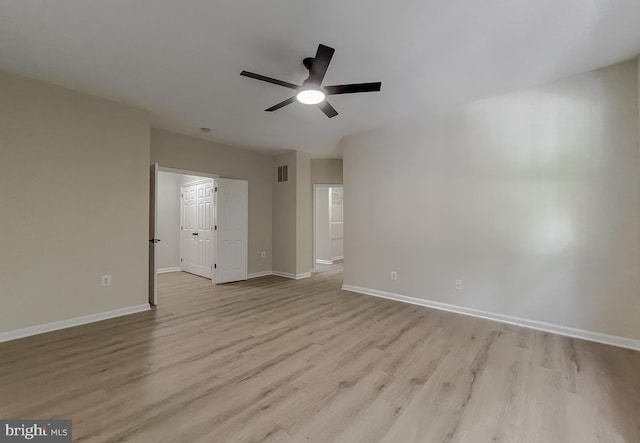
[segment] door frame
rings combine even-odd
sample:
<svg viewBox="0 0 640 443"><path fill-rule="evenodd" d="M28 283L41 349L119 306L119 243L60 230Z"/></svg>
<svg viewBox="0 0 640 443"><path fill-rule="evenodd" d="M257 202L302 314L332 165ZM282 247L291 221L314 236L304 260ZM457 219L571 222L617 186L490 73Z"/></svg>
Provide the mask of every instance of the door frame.
<svg viewBox="0 0 640 443"><path fill-rule="evenodd" d="M164 172L177 174L198 176L205 178L220 178L219 174L190 170L175 168L158 165L158 172Z"/></svg>
<svg viewBox="0 0 640 443"><path fill-rule="evenodd" d="M312 186L312 266L313 273L318 271L316 260L316 189L321 188L342 187L344 193L344 185L341 183L313 183Z"/></svg>
<svg viewBox="0 0 640 443"><path fill-rule="evenodd" d="M149 232L154 234L157 238L157 229L152 227L156 214L153 213L158 208L159 192L159 179L152 182L150 176L149 183L150 184L149 191L150 200L149 209ZM152 259L151 255L155 250L149 247L148 257L149 265L154 261L154 266L148 266L148 297L150 302L155 301L154 305L158 304L157 295L157 285L150 283L157 280L157 261ZM165 172L177 174L199 176L205 178L211 178L215 179L221 176L213 173L191 170L163 166L157 163L150 163L150 170L155 165L157 173L161 172Z"/></svg>
<svg viewBox="0 0 640 443"><path fill-rule="evenodd" d="M157 305L157 254L158 216L159 184L158 186L159 172L159 165L155 163L150 165L149 188L149 221L148 236L149 240L148 255L148 301L151 307Z"/></svg>

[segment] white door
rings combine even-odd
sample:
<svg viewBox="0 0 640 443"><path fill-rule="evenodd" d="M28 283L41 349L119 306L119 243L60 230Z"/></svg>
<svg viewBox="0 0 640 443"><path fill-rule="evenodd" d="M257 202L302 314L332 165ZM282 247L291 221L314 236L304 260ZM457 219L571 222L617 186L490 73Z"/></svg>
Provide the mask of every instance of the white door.
<svg viewBox="0 0 640 443"><path fill-rule="evenodd" d="M149 303L156 305L157 303L157 275L156 271L157 253L156 243L160 241L156 237L158 229L157 225L158 179L158 164L156 163L151 165L150 176L150 208L149 231Z"/></svg>
<svg viewBox="0 0 640 443"><path fill-rule="evenodd" d="M212 277L213 257L214 201L214 184L212 178L182 185L181 192L181 270L208 278Z"/></svg>
<svg viewBox="0 0 640 443"><path fill-rule="evenodd" d="M216 178L215 207L216 228L215 233L215 253L214 282L217 284L247 279L248 214L248 181L239 180Z"/></svg>

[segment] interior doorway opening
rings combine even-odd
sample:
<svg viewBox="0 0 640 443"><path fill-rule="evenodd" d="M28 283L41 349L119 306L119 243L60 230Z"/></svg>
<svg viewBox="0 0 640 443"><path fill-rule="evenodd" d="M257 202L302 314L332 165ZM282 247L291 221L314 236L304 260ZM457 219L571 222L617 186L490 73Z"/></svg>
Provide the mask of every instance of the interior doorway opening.
<svg viewBox="0 0 640 443"><path fill-rule="evenodd" d="M215 216L214 193L214 179L194 176L182 175L180 190L180 231L179 247L180 259L179 266L181 271L188 272L209 279L213 279L213 254L215 250L214 239L214 222ZM164 195L160 192L160 207L161 211L164 205L162 200ZM175 192L171 192L168 196L171 200L175 200ZM162 230L164 224L161 216L159 225ZM176 232L167 230L167 234ZM161 175L160 184L163 180Z"/></svg>
<svg viewBox="0 0 640 443"><path fill-rule="evenodd" d="M170 272L186 272L210 279L214 285L247 279L248 209L248 181L223 178L216 175L160 167L152 164L151 175L149 285L149 299L152 304L157 304L157 275Z"/></svg>
<svg viewBox="0 0 640 443"><path fill-rule="evenodd" d="M343 233L344 217L343 205L344 197L342 185L334 185L314 184L313 194L314 222L314 230L313 234L314 242L314 270L319 271L326 265L331 265L339 262L343 260Z"/></svg>
<svg viewBox="0 0 640 443"><path fill-rule="evenodd" d="M213 251L214 201L213 197L214 187L214 177L207 177L199 175L165 171L161 169L158 175L158 196L157 235L160 240L158 244L156 271L160 273L183 271L192 273L207 278L212 279Z"/></svg>

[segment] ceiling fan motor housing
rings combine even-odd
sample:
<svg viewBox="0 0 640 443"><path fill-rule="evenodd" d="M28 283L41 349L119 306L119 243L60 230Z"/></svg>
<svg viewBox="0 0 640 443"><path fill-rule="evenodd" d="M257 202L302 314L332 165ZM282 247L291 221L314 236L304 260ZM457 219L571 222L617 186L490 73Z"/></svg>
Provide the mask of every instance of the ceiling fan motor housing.
<svg viewBox="0 0 640 443"><path fill-rule="evenodd" d="M311 70L313 64L314 58L312 57L308 57L304 59L303 60L303 64L307 70Z"/></svg>

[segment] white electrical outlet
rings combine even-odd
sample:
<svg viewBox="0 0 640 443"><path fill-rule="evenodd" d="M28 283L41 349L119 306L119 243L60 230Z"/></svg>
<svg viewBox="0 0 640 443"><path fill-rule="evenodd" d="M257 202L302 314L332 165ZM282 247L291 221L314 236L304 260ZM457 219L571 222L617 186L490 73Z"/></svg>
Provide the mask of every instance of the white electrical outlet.
<svg viewBox="0 0 640 443"><path fill-rule="evenodd" d="M391 280L397 280L397 273L396 271L392 271L391 274Z"/></svg>
<svg viewBox="0 0 640 443"><path fill-rule="evenodd" d="M261 252L261 257L264 258L266 257L266 252L264 251Z"/></svg>
<svg viewBox="0 0 640 443"><path fill-rule="evenodd" d="M455 284L456 290L461 290L462 288L463 281L458 279L458 280L455 281Z"/></svg>
<svg viewBox="0 0 640 443"><path fill-rule="evenodd" d="M110 274L106 275L103 275L102 278L102 286L110 286L111 284L111 280L112 278Z"/></svg>

